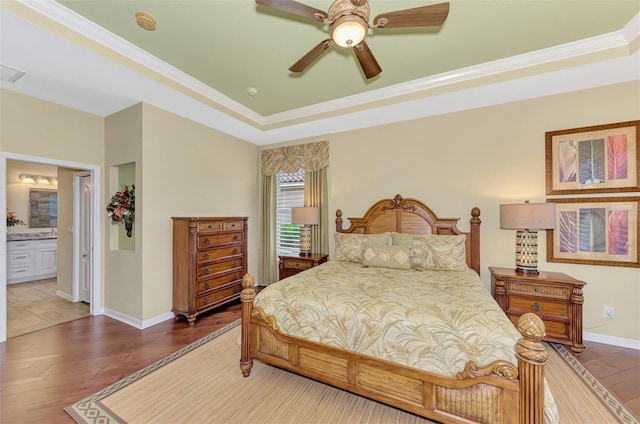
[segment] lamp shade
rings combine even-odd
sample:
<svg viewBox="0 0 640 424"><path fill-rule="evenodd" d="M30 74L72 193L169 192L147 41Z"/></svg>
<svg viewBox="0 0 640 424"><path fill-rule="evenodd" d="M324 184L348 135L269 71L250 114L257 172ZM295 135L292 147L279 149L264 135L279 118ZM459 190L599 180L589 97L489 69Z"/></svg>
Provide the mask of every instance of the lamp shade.
<svg viewBox="0 0 640 424"><path fill-rule="evenodd" d="M530 203L526 200L525 203L517 204L510 204L500 205L500 228L508 230L537 230L554 229L556 221L555 203Z"/></svg>
<svg viewBox="0 0 640 424"><path fill-rule="evenodd" d="M295 207L291 209L292 224L309 225L318 225L318 216L319 212L317 207Z"/></svg>

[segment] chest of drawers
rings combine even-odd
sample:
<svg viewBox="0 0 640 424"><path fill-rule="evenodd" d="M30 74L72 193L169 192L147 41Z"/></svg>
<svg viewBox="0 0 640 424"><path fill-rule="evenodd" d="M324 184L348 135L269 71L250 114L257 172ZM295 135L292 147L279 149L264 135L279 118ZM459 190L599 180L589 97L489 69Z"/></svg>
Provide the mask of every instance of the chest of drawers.
<svg viewBox="0 0 640 424"><path fill-rule="evenodd" d="M583 295L582 288L587 283L575 279L565 274L556 272L541 272L537 274L521 274L512 269L504 268L490 267L493 294L496 301L515 325L522 314L529 312L534 313L541 317L545 325L546 333L544 340L567 345L574 356L578 357L584 349L583 340L582 315Z"/></svg>
<svg viewBox="0 0 640 424"><path fill-rule="evenodd" d="M243 276L247 271L246 247L247 243L247 217L173 217L173 306L172 311L177 318L183 315L192 326L198 315L239 298L242 288L241 284Z"/></svg>

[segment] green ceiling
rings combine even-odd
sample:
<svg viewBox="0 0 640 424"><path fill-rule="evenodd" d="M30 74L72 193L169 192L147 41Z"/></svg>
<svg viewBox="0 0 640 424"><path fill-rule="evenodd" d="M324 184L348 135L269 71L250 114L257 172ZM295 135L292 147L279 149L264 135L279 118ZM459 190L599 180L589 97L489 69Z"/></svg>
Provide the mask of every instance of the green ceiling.
<svg viewBox="0 0 640 424"><path fill-rule="evenodd" d="M164 1L116 0L58 0L61 4L263 116L307 106L526 53L621 30L640 9L640 1L632 0L581 1L577 0L544 1L540 0L451 0L449 17L442 27L434 29L370 30L366 40L383 70L378 77L366 81L352 52L334 45L302 74L292 74L287 68L328 35L326 27L319 23L257 6L253 0ZM431 1L405 0L370 0L372 18L380 13L438 3ZM158 23L156 31L144 31L135 23L135 14L138 10L151 14ZM331 0L299 2L327 11ZM257 88L254 98L247 94L247 87Z"/></svg>

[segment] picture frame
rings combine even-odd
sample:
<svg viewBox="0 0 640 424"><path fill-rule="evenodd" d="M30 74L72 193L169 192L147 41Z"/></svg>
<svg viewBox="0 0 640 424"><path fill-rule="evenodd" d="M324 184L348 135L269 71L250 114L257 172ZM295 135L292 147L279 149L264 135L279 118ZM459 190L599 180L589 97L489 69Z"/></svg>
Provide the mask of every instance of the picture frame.
<svg viewBox="0 0 640 424"><path fill-rule="evenodd" d="M638 249L638 241L640 234L638 219L640 212L640 196L638 197L603 197L550 199L546 201L556 203L556 229L547 230L547 261L580 264L628 267L640 267L640 253Z"/></svg>
<svg viewBox="0 0 640 424"><path fill-rule="evenodd" d="M546 195L627 192L640 191L640 120L546 132L545 135Z"/></svg>
<svg viewBox="0 0 640 424"><path fill-rule="evenodd" d="M33 188L29 190L29 228L42 228L57 227L57 190L33 189Z"/></svg>

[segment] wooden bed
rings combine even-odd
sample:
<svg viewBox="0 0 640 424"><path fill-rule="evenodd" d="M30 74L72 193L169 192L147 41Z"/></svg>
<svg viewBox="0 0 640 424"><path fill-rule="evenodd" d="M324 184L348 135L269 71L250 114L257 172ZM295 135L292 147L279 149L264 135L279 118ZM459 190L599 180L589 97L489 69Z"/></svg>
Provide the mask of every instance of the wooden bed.
<svg viewBox="0 0 640 424"><path fill-rule="evenodd" d="M517 366L506 361L495 361L489 364L479 364L469 361L465 369L455 377L447 377L334 347L289 336L279 332L278 322L253 305L255 296L253 275L248 274L243 278L242 304L241 369L245 377L249 376L254 359L290 371L439 422L454 423L484 422L491 423L544 423L544 370L547 354L541 340L544 335L544 323L534 314L524 314L517 326L522 337L514 347L518 361ZM397 195L392 199L382 199L369 208L362 218L349 218L350 228L343 229L342 211L336 211L336 231L344 233L378 234L386 231L413 234L466 234L466 258L468 267L480 273L480 209L472 208L469 233L462 232L456 227L459 219L439 218L422 202Z"/></svg>

